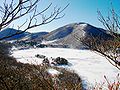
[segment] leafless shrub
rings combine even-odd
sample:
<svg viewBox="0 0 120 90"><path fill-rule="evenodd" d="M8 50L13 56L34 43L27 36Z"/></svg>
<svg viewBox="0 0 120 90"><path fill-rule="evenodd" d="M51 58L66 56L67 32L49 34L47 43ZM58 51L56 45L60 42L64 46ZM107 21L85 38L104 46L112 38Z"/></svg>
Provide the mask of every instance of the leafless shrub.
<svg viewBox="0 0 120 90"><path fill-rule="evenodd" d="M119 90L120 88L120 78L119 74L118 74L115 79L117 80L112 81L112 82L108 80L108 79L105 75L104 77L105 81L101 83L96 83L96 84L93 89L94 90L105 90L103 89L110 90ZM113 77L113 79L114 79L114 78Z"/></svg>

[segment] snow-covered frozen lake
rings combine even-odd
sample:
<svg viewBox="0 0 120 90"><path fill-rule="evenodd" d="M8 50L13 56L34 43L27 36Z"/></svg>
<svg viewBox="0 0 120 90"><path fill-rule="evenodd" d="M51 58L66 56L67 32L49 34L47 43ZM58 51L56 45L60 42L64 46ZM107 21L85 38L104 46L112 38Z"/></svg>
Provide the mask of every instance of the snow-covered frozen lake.
<svg viewBox="0 0 120 90"><path fill-rule="evenodd" d="M35 57L36 54L39 54L47 56L48 58L52 57L54 58L59 57L63 57L67 59L71 64L70 66L66 66L69 68L73 70L75 70L76 73L78 73L84 82L85 83L89 83L93 85L95 85L96 82L103 82L104 80L104 76L105 74L108 78L110 80L115 81L112 79L116 77L118 73L120 73L118 69L114 67L108 62L106 58L103 57L96 53L89 50L80 50L72 49L56 48L35 48L37 49L33 49L19 50L13 51L13 54L12 54L17 60L18 61L25 63L30 63L39 64L43 61L40 59Z"/></svg>

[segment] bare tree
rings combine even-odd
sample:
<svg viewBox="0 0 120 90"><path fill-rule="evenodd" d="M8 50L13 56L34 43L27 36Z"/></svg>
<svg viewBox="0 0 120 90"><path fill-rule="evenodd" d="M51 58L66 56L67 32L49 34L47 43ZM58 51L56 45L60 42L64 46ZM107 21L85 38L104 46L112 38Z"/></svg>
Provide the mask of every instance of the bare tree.
<svg viewBox="0 0 120 90"><path fill-rule="evenodd" d="M57 19L63 18L62 17L66 14L62 14L63 11L67 8L69 4L64 7L65 8L57 7L57 6L53 8L53 10L50 15L45 15L45 12L49 10L52 6L52 3L51 3L44 9L40 11L37 10L38 4L39 4L41 0L17 0L15 3L15 0L8 1L10 2L8 4L7 0L4 0L3 6L2 4L0 7L0 31L4 29L5 27L9 26L12 22L17 20L29 14L30 15L29 18L25 19L27 20L25 21L20 25L18 26L18 30L19 29L25 25L26 27L22 32L18 32L14 34L6 36L2 38L0 38L0 40L1 40L17 35L22 33L28 30L29 29L37 27L43 25L47 24ZM37 19L37 17L41 17L43 19L39 20Z"/></svg>
<svg viewBox="0 0 120 90"><path fill-rule="evenodd" d="M100 11L98 11L98 18L99 20L104 26L107 31L108 34L111 35L112 38L109 38L109 40L106 36L107 39L103 38L103 35L100 35L97 37L92 36L80 39L78 38L81 42L82 41L83 44L89 48L89 49L99 53L101 55L102 55L107 58L107 59L112 65L116 67L120 70L120 36L118 32L120 31L120 18L118 14L116 13L114 8L112 7L110 10L110 11L107 17L104 17Z"/></svg>
<svg viewBox="0 0 120 90"><path fill-rule="evenodd" d="M120 30L120 17L115 10L112 5L112 2L111 4L111 8L108 13L108 16L106 17L105 18L99 10L97 11L98 13L98 20L102 23L106 30L110 31L110 34L115 37L118 35L118 31ZM114 36L114 34L115 34L115 35Z"/></svg>

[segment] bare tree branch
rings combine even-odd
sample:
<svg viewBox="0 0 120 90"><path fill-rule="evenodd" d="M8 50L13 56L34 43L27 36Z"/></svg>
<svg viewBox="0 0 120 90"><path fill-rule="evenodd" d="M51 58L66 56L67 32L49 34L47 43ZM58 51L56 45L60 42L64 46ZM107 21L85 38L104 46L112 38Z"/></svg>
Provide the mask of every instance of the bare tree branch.
<svg viewBox="0 0 120 90"><path fill-rule="evenodd" d="M57 19L59 19L63 17L64 15L65 14L61 15L64 10L69 6L69 4L64 7L63 9L55 7L54 8L53 13L52 11L50 15L45 15L44 13L48 11L50 8L51 6L52 8L52 3L49 4L46 8L41 11L38 12L37 10L37 6L40 1L41 0L18 0L18 3L17 4L13 2L15 1L13 0L9 3L11 4L6 3L6 1L5 1L3 6L0 6L0 12L2 15L0 25L0 31L9 25L14 21L19 19L20 18L24 17L26 15L30 14L30 17L26 20L28 21L23 22L23 24L19 26L18 25L18 29L19 29L25 25L26 25L26 27L23 31L15 33L16 34L9 35L2 38L0 38L0 40L1 40L17 35L23 33L28 30L32 28L33 28L43 25L47 24ZM42 21L40 22L41 21L36 18L38 17L42 17Z"/></svg>
<svg viewBox="0 0 120 90"><path fill-rule="evenodd" d="M75 38L82 42L83 46L84 45L91 50L96 52L103 56L114 66L120 70L120 60L119 62L120 56L120 51L118 50L120 47L120 42L118 41L113 40L109 40L99 39L102 37L92 37L94 36L84 38L80 38L78 36L74 36L79 38Z"/></svg>

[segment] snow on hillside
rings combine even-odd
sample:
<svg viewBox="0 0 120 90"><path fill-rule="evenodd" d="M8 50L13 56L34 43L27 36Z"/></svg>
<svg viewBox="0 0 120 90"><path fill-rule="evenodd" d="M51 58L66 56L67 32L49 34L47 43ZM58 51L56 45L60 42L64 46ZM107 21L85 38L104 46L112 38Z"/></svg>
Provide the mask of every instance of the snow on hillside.
<svg viewBox="0 0 120 90"><path fill-rule="evenodd" d="M47 44L45 45L53 43L56 41L57 41L57 38L56 40L48 41L43 40L41 43L42 44Z"/></svg>
<svg viewBox="0 0 120 90"><path fill-rule="evenodd" d="M95 85L96 82L103 82L104 80L104 76L105 74L108 78L110 80L115 81L112 79L116 77L115 76L119 73L119 70L118 70L109 63L104 57L100 56L100 55L88 50L81 50L71 49L55 48L38 48L34 49L20 50L17 50L13 52L13 56L19 61L25 63L31 63L38 64L42 62L42 60L39 60L41 59L35 57L36 54L39 54L44 55L50 58L51 57L63 57L67 59L70 63L70 65L66 67L69 68L73 70L75 70L75 72L79 74L84 82L85 83L90 83L91 85Z"/></svg>

